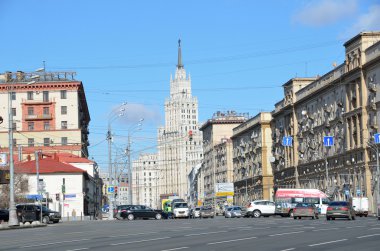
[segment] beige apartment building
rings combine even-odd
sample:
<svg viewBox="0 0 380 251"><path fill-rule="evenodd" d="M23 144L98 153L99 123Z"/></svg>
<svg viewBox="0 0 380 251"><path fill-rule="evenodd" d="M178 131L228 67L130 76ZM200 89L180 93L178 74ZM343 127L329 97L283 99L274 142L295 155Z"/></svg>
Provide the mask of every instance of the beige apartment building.
<svg viewBox="0 0 380 251"><path fill-rule="evenodd" d="M235 195L234 200L236 205L245 205L247 202L259 199L272 199L273 191L273 179L272 168L270 162L271 156L272 140L271 135L272 135L270 123L272 118L271 113L267 112L262 112L233 129L233 134L231 138L233 142L233 158L234 180L234 187Z"/></svg>
<svg viewBox="0 0 380 251"><path fill-rule="evenodd" d="M326 74L313 78L297 78L289 80L284 86L284 99L277 103L273 112L272 135L274 139L272 153L274 158L272 163L275 186L282 187L317 188L326 192L333 199L347 199L353 196L364 196L369 197L372 211L374 202L374 190L376 183L376 154L378 146L374 143L374 135L379 132L379 97L378 92L380 81L380 32L362 32L345 43L345 61ZM282 140L285 135L293 138L293 145L283 147Z"/></svg>
<svg viewBox="0 0 380 251"><path fill-rule="evenodd" d="M227 194L219 196L215 193L215 185L222 183L233 183L232 142L230 138L233 133L233 129L247 120L248 114L240 114L233 111L227 111L226 113L218 112L210 119L202 125L200 129L203 133L204 159L201 169L202 175L200 175L204 180L203 184L204 186L204 196L200 199L206 204L212 204L215 198L218 204L227 202L228 196L233 196L233 194L227 196ZM231 198L230 204L232 204L232 200Z"/></svg>
<svg viewBox="0 0 380 251"><path fill-rule="evenodd" d="M18 151L20 159L34 158L34 152L40 149L43 153L62 152L68 152L83 157L88 157L88 126L90 117L83 85L81 81L75 80L75 72L38 72L26 73L19 71L17 72L6 72L0 75L0 115L4 120L0 128L0 148L2 152L8 151L8 128L12 125L14 138L13 143L14 147L14 151ZM13 117L13 124L9 126L8 113L10 110ZM12 106L10 109L8 97L11 92Z"/></svg>

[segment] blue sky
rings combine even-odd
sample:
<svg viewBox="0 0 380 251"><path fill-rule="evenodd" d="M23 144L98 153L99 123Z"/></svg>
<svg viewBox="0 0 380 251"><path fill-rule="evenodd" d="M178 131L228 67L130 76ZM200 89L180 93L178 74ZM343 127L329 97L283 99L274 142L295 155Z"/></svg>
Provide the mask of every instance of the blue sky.
<svg viewBox="0 0 380 251"><path fill-rule="evenodd" d="M262 1L236 0L149 1L81 0L0 0L0 25L2 50L0 60L0 72L21 70L27 72L40 68L45 60L47 71L76 71L78 80L83 81L91 116L90 131L90 155L102 167L107 167L107 148L106 135L108 114L124 101L128 102L127 115L113 123L115 137L114 146L120 153L126 144L127 128L133 127L140 118L144 117L143 130L135 133L133 139L134 153L155 151L157 126L164 124L163 104L169 95L169 84L170 74L174 74L177 57L177 39L182 38L182 51L185 68L192 78L193 95L198 97L200 122L206 121L217 111L234 110L238 112L248 112L252 117L261 111L272 111L275 103L283 98L282 84L294 77L309 77L323 74L331 70L334 62L341 64L344 59L344 42L361 31L380 30L380 4L373 0L295 0L291 1L271 0Z"/></svg>

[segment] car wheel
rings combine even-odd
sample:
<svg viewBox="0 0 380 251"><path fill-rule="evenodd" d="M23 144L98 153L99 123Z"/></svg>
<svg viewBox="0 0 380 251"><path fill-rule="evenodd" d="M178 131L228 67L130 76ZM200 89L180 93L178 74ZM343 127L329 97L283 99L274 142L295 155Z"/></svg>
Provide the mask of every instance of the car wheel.
<svg viewBox="0 0 380 251"><path fill-rule="evenodd" d="M317 219L319 219L319 216L317 215L314 217Z"/></svg>
<svg viewBox="0 0 380 251"><path fill-rule="evenodd" d="M43 217L42 222L42 223L47 224L50 222L49 218L50 217L47 216Z"/></svg>
<svg viewBox="0 0 380 251"><path fill-rule="evenodd" d="M352 220L355 220L355 216L352 216Z"/></svg>
<svg viewBox="0 0 380 251"><path fill-rule="evenodd" d="M158 213L158 214L155 215L155 219L157 220L161 220L162 219L162 215Z"/></svg>
<svg viewBox="0 0 380 251"><path fill-rule="evenodd" d="M255 210L253 213L253 215L255 218L259 218L261 216L261 212L259 210Z"/></svg>
<svg viewBox="0 0 380 251"><path fill-rule="evenodd" d="M133 214L130 214L127 216L128 220L134 220L135 218Z"/></svg>
<svg viewBox="0 0 380 251"><path fill-rule="evenodd" d="M294 216L295 217L293 217L295 221L296 219L298 218Z"/></svg>
<svg viewBox="0 0 380 251"><path fill-rule="evenodd" d="M330 217L326 217L326 220L329 221L330 221Z"/></svg>
<svg viewBox="0 0 380 251"><path fill-rule="evenodd" d="M293 215L293 210L290 210L289 212L289 216L292 217L293 217L294 213Z"/></svg>
<svg viewBox="0 0 380 251"><path fill-rule="evenodd" d="M332 218L332 220L335 220L335 218Z"/></svg>
<svg viewBox="0 0 380 251"><path fill-rule="evenodd" d="M312 216L311 219L314 220L315 218L315 216Z"/></svg>

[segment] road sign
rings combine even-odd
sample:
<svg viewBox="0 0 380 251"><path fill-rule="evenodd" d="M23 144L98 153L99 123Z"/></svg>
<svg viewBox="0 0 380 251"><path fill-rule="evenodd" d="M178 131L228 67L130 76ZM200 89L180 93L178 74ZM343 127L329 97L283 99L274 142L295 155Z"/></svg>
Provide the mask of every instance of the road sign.
<svg viewBox="0 0 380 251"><path fill-rule="evenodd" d="M292 136L284 136L282 141L282 145L285 146L292 146L292 142L293 140Z"/></svg>
<svg viewBox="0 0 380 251"><path fill-rule="evenodd" d="M374 133L374 140L376 144L380 144L380 133L376 133L375 135Z"/></svg>
<svg viewBox="0 0 380 251"><path fill-rule="evenodd" d="M334 145L334 137L332 136L324 136L324 146L329 147Z"/></svg>
<svg viewBox="0 0 380 251"><path fill-rule="evenodd" d="M115 191L115 187L113 186L108 186L107 191L108 194L113 194Z"/></svg>

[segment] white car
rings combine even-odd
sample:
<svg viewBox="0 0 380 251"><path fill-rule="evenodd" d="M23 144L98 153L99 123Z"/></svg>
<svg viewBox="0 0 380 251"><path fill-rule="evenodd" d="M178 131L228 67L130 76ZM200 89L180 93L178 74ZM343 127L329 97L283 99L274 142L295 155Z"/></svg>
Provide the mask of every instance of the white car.
<svg viewBox="0 0 380 251"><path fill-rule="evenodd" d="M189 218L190 214L190 209L189 211L188 204L185 202L178 202L173 204L173 218Z"/></svg>
<svg viewBox="0 0 380 251"><path fill-rule="evenodd" d="M275 215L275 203L271 201L267 200L257 200L249 203L246 208L246 217L253 217L258 218L261 216L268 217L272 215Z"/></svg>

